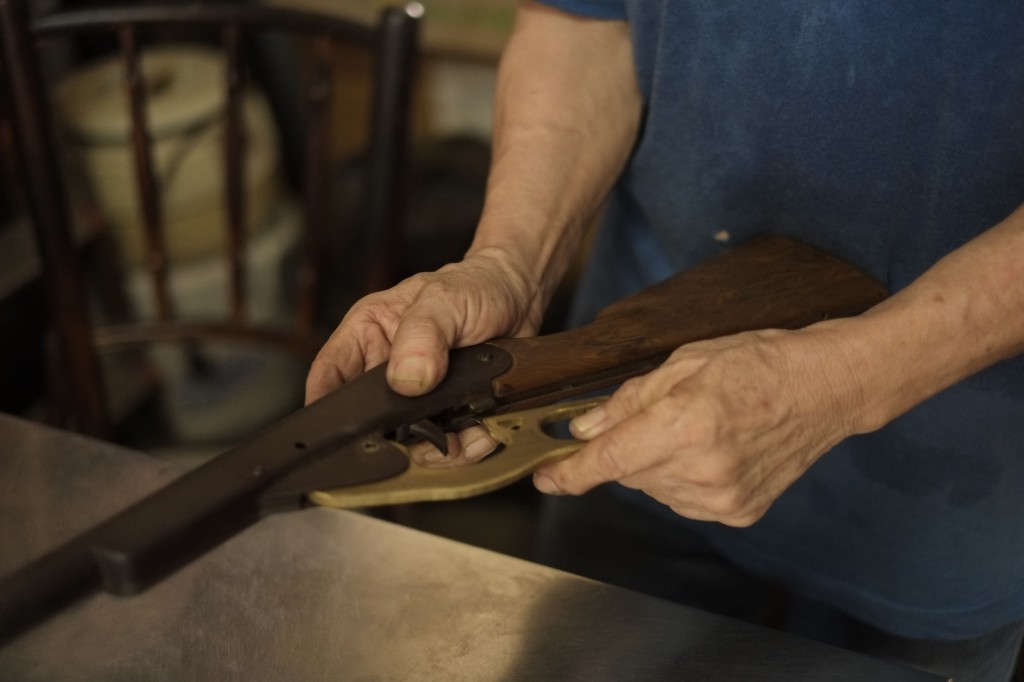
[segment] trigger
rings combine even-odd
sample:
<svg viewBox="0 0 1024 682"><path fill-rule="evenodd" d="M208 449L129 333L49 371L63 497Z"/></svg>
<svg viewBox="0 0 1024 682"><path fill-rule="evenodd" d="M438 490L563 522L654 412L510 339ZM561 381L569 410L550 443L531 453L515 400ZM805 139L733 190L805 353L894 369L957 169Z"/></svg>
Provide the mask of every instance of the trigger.
<svg viewBox="0 0 1024 682"><path fill-rule="evenodd" d="M423 419L408 426L408 431L410 435L420 438L428 442L443 454L448 456L448 446L447 437L444 431L435 423L428 419Z"/></svg>

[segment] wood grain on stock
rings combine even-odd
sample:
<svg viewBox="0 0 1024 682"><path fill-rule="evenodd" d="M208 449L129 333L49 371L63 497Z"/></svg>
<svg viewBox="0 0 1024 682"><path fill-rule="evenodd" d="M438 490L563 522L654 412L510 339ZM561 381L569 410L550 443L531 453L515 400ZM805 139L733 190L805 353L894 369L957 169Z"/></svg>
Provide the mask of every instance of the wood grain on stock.
<svg viewBox="0 0 1024 682"><path fill-rule="evenodd" d="M576 330L535 338L498 340L492 343L513 353L515 366L494 381L495 396L502 397L560 384L567 377L583 377L626 363L663 357L685 343L757 329L797 329L827 318L857 315L884 299L888 293L882 283L838 258L794 240L779 236L765 236L746 242L603 310L594 322Z"/></svg>

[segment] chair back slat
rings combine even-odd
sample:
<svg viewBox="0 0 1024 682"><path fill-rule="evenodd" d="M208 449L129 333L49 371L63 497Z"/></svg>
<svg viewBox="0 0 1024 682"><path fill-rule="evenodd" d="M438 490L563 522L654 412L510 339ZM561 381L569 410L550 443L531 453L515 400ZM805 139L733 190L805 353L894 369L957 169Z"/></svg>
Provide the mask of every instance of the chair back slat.
<svg viewBox="0 0 1024 682"><path fill-rule="evenodd" d="M124 64L125 82L129 105L131 125L131 141L141 216L145 239L145 265L150 275L154 291L156 313L159 320L166 321L174 317L168 283L168 263L160 189L157 181L152 158L151 139L146 113L146 82L139 53L137 31L133 24L124 24L118 31Z"/></svg>
<svg viewBox="0 0 1024 682"><path fill-rule="evenodd" d="M84 31L105 32L127 24L143 27L207 27L233 22L248 26L312 35L332 35L340 39L368 43L374 40L376 29L344 18L268 5L236 2L181 3L169 1L155 4L113 4L108 7L92 7L85 9L62 11L42 17L32 22L32 32L41 36L66 35ZM406 22L416 24L415 20L408 14ZM29 0L7 0L11 2L26 2Z"/></svg>
<svg viewBox="0 0 1024 682"><path fill-rule="evenodd" d="M64 383L70 390L69 399L74 427L86 434L102 436L109 432L110 422L106 407L106 390L92 343L92 321L82 281L81 266L76 256L69 194L62 180L56 143L48 126L52 115L39 62L35 57L27 4L18 2L2 2L0 6L0 37L6 98L11 108L11 121L17 133L13 136L32 220L35 225L43 272L43 283L59 324L55 324L54 329Z"/></svg>
<svg viewBox="0 0 1024 682"><path fill-rule="evenodd" d="M363 284L364 293L388 287L396 275L394 261L389 254L402 249L401 239L404 210L401 193L383 192L383 188L399 185L406 162L409 101L412 92L404 85L412 79L417 40L416 25L402 8L385 9L380 29L382 33L376 61L377 75L375 79L374 108L379 114L372 122L368 182L366 238L367 268Z"/></svg>
<svg viewBox="0 0 1024 682"><path fill-rule="evenodd" d="M230 321L237 326L243 323L246 292L246 228L247 224L246 205L243 196L246 180L245 176L246 138L242 112L245 75L241 62L242 30L238 23L232 22L225 25L223 32L223 40L227 57L226 70L225 160L224 164L228 235L228 269L230 276Z"/></svg>
<svg viewBox="0 0 1024 682"><path fill-rule="evenodd" d="M329 200L327 167L329 162L328 145L330 116L329 105L332 92L331 59L333 48L330 38L323 36L314 40L310 53L309 82L307 86L305 160L303 171L303 218L306 225L297 276L296 307L296 325L301 329L312 329L315 315L315 302L319 284L319 264L323 256Z"/></svg>
<svg viewBox="0 0 1024 682"><path fill-rule="evenodd" d="M212 2L121 4L108 7L52 12L30 20L31 0L0 0L3 82L11 108L11 123L54 316L61 372L70 395L72 422L63 422L91 435L111 436L106 390L95 352L139 344L178 341L190 344L205 340L249 340L311 359L323 339L317 326L317 297L321 285L319 271L326 261L328 230L340 229L333 221L331 133L334 128L333 75L336 42L349 41L377 50L366 190L359 198L369 219L360 228L371 232L362 241L360 260L370 270L357 285L362 293L389 285L393 269L386 264L398 246L403 167L418 13L390 8L374 28L336 17L257 4ZM142 235L142 269L154 296L154 319L97 326L91 318L85 276L74 236L71 202L51 114L48 87L41 70L39 49L46 40L71 40L83 32L112 35L118 43L131 132L127 142ZM148 87L143 58L144 46L166 28L176 36L190 33L205 41L218 35L225 58L223 113L218 120L223 134L223 203L226 214L228 306L224 320L188 319L178 311L171 294L171 267L167 229L179 225L178 217L167 215L155 143L162 132L147 111ZM245 156L257 148L250 131L247 57L264 33L296 36L306 47L310 62L305 76L303 160L300 192L302 223L296 260L294 325L252 324L246 303L251 281L247 274L247 260L256 245L249 224L257 217L248 196L258 178Z"/></svg>

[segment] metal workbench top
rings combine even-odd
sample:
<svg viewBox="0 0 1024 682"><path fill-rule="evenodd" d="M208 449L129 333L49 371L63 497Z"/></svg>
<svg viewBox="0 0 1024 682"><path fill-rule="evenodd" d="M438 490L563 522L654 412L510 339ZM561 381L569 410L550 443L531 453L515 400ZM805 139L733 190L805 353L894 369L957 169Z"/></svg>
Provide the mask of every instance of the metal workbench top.
<svg viewBox="0 0 1024 682"><path fill-rule="evenodd" d="M97 594L0 648L0 680L140 682L151 680L341 681L348 680L748 680L908 681L941 679L765 629L697 611L395 525L352 512L317 509L267 518L140 596L128 598ZM0 414L0 573L5 573L175 477L175 469L141 454Z"/></svg>

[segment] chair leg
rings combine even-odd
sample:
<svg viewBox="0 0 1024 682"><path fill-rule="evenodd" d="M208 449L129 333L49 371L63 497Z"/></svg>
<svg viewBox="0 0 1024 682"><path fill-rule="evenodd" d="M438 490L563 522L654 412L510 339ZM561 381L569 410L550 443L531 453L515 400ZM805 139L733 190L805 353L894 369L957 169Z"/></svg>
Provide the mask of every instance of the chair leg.
<svg viewBox="0 0 1024 682"><path fill-rule="evenodd" d="M44 408L42 420L47 425L63 428L68 428L70 424L71 406L71 401L67 382L60 379L67 374L61 371L61 360L55 332L51 326L44 335L45 379Z"/></svg>

